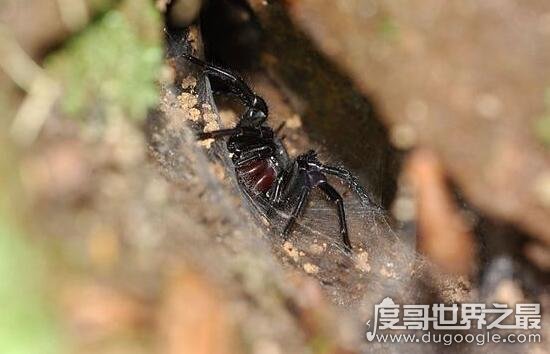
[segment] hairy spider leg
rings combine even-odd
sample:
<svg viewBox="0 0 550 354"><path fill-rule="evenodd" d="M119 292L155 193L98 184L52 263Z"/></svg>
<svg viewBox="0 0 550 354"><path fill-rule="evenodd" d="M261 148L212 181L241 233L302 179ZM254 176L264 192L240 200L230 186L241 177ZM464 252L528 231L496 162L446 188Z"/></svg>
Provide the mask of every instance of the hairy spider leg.
<svg viewBox="0 0 550 354"><path fill-rule="evenodd" d="M309 195L311 190L311 186L304 186L301 191L298 201L294 208L288 221L282 233L284 240L287 240L291 230L295 223L297 218L301 215L306 204Z"/></svg>
<svg viewBox="0 0 550 354"><path fill-rule="evenodd" d="M203 68L206 74L212 77L215 77L227 86L227 92L220 91L216 93L230 93L237 96L247 108L247 110L241 119L243 125L255 126L259 126L267 119L268 111L267 105L261 97L255 94L252 90L241 77L229 70L205 62L187 53L182 53L182 56L194 64Z"/></svg>
<svg viewBox="0 0 550 354"><path fill-rule="evenodd" d="M214 139L222 138L222 137L238 135L239 133L239 129L235 128L231 128L233 129L224 129L207 132L202 132L197 134L197 139L199 140Z"/></svg>
<svg viewBox="0 0 550 354"><path fill-rule="evenodd" d="M291 174L285 169L277 176L272 192L269 197L271 202L276 205L280 204L282 197L284 194L285 190L289 183Z"/></svg>
<svg viewBox="0 0 550 354"><path fill-rule="evenodd" d="M343 200L342 196L326 181L322 181L317 184L314 187L319 187L324 194L336 205L338 214L340 233L347 252L351 252L352 248L348 231ZM301 193L296 206L293 210L289 219L282 233L284 241L287 239L298 217L300 217L307 201L308 196L313 187L310 186L305 186ZM284 182L280 182L281 186L281 190L284 190ZM280 201L282 195L282 191L278 197Z"/></svg>
<svg viewBox="0 0 550 354"><path fill-rule="evenodd" d="M286 125L286 121L283 121L275 130L275 132L274 130L275 135L279 135L279 134L285 126Z"/></svg>
<svg viewBox="0 0 550 354"><path fill-rule="evenodd" d="M351 252L352 247L350 241L347 226L342 196L327 182L321 182L318 186L336 206L337 208L340 230L340 234L344 243L346 247L346 251Z"/></svg>
<svg viewBox="0 0 550 354"><path fill-rule="evenodd" d="M367 192L364 188L359 182L357 178L348 170L340 167L335 167L317 163L316 166L323 172L327 174L333 175L345 181L355 192L360 198L362 203L366 206L374 207L381 210L382 208L378 205L372 201Z"/></svg>
<svg viewBox="0 0 550 354"><path fill-rule="evenodd" d="M226 137L240 137L244 136L265 139L272 139L273 135L273 131L268 127L253 128L247 127L237 127L228 129L223 129L207 132L202 132L197 134L197 140L216 139Z"/></svg>
<svg viewBox="0 0 550 354"><path fill-rule="evenodd" d="M230 93L236 95L247 108L247 110L242 118L245 124L252 126L259 126L267 119L268 113L268 108L266 103L260 96L256 95L253 91L240 76L231 71L206 62L186 52L179 52L178 55L198 66L202 67L207 75L218 78L227 88L227 92L219 92L222 93ZM172 43L178 43L170 34L166 28L163 30Z"/></svg>
<svg viewBox="0 0 550 354"><path fill-rule="evenodd" d="M279 136L279 140L282 141L284 141L286 139L286 135L279 135L282 130L285 126L286 125L286 121L284 121L275 129L274 134L277 136Z"/></svg>
<svg viewBox="0 0 550 354"><path fill-rule="evenodd" d="M203 68L208 75L218 78L232 89L232 93L236 94L247 106L252 105L255 95L248 85L236 74L227 69L221 68L215 65L207 63L196 57L187 53L182 53L182 56L194 64Z"/></svg>

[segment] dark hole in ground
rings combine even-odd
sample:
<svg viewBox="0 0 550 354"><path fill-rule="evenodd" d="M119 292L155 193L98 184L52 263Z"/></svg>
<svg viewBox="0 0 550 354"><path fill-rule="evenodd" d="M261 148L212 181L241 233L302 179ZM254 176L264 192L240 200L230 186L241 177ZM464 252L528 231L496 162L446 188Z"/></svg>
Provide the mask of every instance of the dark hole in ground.
<svg viewBox="0 0 550 354"><path fill-rule="evenodd" d="M526 257L524 251L529 239L527 235L512 225L501 221L491 219L483 215L478 222L474 230L480 246L479 254L480 260L480 264L477 282L478 282L482 297L488 296L496 288L498 284L504 280L516 280L527 296L535 297L540 295L543 290L540 284L550 284L550 277L545 273L531 263Z"/></svg>
<svg viewBox="0 0 550 354"><path fill-rule="evenodd" d="M549 276L531 263L525 255L525 247L529 244L530 237L513 225L493 218L475 207L468 202L456 184L449 182L449 187L452 192L454 201L467 218L471 224L471 230L476 239L476 261L478 265L476 274L472 279L480 291L481 298L489 298L503 281L515 281L528 296L539 296L541 291L540 284L548 284L550 280Z"/></svg>

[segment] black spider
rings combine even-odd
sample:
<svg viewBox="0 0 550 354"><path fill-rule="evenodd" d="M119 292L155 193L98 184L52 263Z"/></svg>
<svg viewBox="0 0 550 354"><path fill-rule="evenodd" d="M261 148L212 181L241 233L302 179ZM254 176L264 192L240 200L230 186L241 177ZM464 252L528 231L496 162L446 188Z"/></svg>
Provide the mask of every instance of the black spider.
<svg viewBox="0 0 550 354"><path fill-rule="evenodd" d="M291 209L291 213L282 232L284 239L288 237L296 220L302 213L312 189L318 187L337 207L341 237L348 252L352 248L349 238L342 196L327 181L326 174L334 175L346 181L366 205L377 208L371 201L366 192L351 173L345 169L322 164L313 150L298 156L294 161L290 158L284 146L273 130L265 124L268 114L268 108L264 100L253 92L243 79L230 71L207 63L189 54L182 53L184 58L204 69L205 74L223 84L223 88L217 92L235 95L241 100L246 109L235 128L204 132L198 135L198 140L227 138L227 149L231 154L239 184L250 194L263 196L271 206L277 210Z"/></svg>

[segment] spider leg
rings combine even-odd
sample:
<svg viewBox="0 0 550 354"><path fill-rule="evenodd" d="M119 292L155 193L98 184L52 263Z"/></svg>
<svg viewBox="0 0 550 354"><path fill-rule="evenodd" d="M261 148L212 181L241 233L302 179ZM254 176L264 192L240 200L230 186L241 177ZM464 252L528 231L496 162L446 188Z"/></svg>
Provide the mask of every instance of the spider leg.
<svg viewBox="0 0 550 354"><path fill-rule="evenodd" d="M312 187L306 186L305 185L301 191L298 202L294 208L288 221L282 233L284 241L288 238L290 232L295 223L297 218L301 215L305 206Z"/></svg>
<svg viewBox="0 0 550 354"><path fill-rule="evenodd" d="M267 119L268 111L266 103L260 96L256 95L241 77L229 70L205 62L198 58L186 53L182 53L182 56L194 64L202 67L208 76L218 79L223 85L223 89L217 90L217 93L223 93L232 94L238 97L247 108L241 119L248 125L255 126L259 126Z"/></svg>
<svg viewBox="0 0 550 354"><path fill-rule="evenodd" d="M234 129L224 129L207 132L202 132L197 134L197 139L200 140L212 139L216 139L228 136L238 135L240 129L236 128L232 128Z"/></svg>
<svg viewBox="0 0 550 354"><path fill-rule="evenodd" d="M328 182L322 182L317 185L337 207L338 215L340 230L340 234L342 238L348 252L351 252L352 247L350 241L347 226L343 201L342 197Z"/></svg>
<svg viewBox="0 0 550 354"><path fill-rule="evenodd" d="M273 204L277 205L280 203L285 190L290 180L290 173L286 170L282 170L282 171L277 177L269 199Z"/></svg>
<svg viewBox="0 0 550 354"><path fill-rule="evenodd" d="M270 128L262 127L260 129L256 128L238 127L233 128L217 130L208 132L202 132L197 134L197 139L200 140L211 139L209 138L215 139L224 137L229 136L244 136L264 139L268 139L273 134Z"/></svg>
<svg viewBox="0 0 550 354"><path fill-rule="evenodd" d="M255 95L248 85L236 74L227 69L222 68L212 64L207 63L196 57L187 53L182 53L182 56L194 64L203 68L208 75L216 78L226 85L230 92L236 95L248 106L252 105Z"/></svg>
<svg viewBox="0 0 550 354"><path fill-rule="evenodd" d="M284 127L285 127L286 123L286 121L283 121L275 130L275 132L274 130L275 135L279 135L279 134Z"/></svg>
<svg viewBox="0 0 550 354"><path fill-rule="evenodd" d="M340 167L336 167L320 164L315 165L320 168L321 172L328 174L333 175L345 181L355 192L361 200L362 204L375 207L378 209L382 209L381 207L372 201L364 187L360 183L358 179L348 170Z"/></svg>

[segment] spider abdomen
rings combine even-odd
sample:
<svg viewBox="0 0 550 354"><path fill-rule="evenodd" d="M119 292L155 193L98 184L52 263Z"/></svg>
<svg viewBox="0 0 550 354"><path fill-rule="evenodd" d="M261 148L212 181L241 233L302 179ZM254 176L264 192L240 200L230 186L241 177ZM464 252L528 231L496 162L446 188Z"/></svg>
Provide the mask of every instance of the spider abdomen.
<svg viewBox="0 0 550 354"><path fill-rule="evenodd" d="M236 169L238 178L250 189L262 193L266 193L272 186L277 176L276 171L269 159L258 159Z"/></svg>

